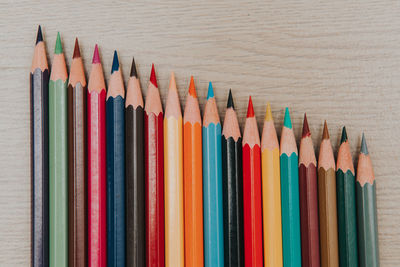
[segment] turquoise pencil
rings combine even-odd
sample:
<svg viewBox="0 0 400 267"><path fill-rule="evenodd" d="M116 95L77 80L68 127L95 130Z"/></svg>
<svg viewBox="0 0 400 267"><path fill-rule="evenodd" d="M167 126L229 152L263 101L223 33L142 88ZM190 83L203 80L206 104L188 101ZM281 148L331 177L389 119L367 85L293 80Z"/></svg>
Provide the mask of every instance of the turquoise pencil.
<svg viewBox="0 0 400 267"><path fill-rule="evenodd" d="M301 267L301 252L300 229L299 187L298 164L298 151L288 108L286 108L285 113L284 124L282 129L280 147L281 186L282 230L283 252L283 267Z"/></svg>
<svg viewBox="0 0 400 267"><path fill-rule="evenodd" d="M212 85L210 81L208 91L207 100L204 113L202 133L203 147L203 189L204 223L204 259L205 267L216 266L224 267L223 224L223 207L222 182L221 126Z"/></svg>

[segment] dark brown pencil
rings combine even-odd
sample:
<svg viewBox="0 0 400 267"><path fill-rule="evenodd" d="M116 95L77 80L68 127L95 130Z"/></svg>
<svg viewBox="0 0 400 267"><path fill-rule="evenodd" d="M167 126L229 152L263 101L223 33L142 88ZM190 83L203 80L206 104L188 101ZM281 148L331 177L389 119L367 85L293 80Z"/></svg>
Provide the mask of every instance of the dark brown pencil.
<svg viewBox="0 0 400 267"><path fill-rule="evenodd" d="M127 260L126 262L128 267L136 267L145 266L145 184L144 161L144 108L141 90L134 59L132 61L131 71L126 94L125 111L126 165L126 218L127 222L126 227L126 254Z"/></svg>
<svg viewBox="0 0 400 267"><path fill-rule="evenodd" d="M31 267L49 266L49 131L48 127L49 123L48 117L49 83L49 72L44 41L42 35L41 28L39 25L30 75L30 81L31 139L31 210Z"/></svg>
<svg viewBox="0 0 400 267"><path fill-rule="evenodd" d="M87 190L86 183L87 170L86 159L86 102L87 86L82 59L79 48L78 39L76 39L70 73L68 88L68 196L68 219L69 223L68 228L68 255L69 266L77 267L87 265L87 215L87 199L86 194Z"/></svg>

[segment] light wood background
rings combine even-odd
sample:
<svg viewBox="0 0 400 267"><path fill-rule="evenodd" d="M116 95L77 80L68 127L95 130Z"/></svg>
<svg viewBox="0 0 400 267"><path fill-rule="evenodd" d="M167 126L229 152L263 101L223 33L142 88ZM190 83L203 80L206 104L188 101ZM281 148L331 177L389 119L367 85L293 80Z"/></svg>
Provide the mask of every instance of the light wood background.
<svg viewBox="0 0 400 267"><path fill-rule="evenodd" d="M103 0L78 4L72 1L1 1L0 8L0 191L0 266L29 266L30 258L29 76L37 25L41 23L51 63L57 30L61 33L68 64L71 60L74 38L79 37L86 68L88 73L95 42L99 44L106 76L108 79L114 49L118 50L125 78L127 79L132 56L135 56L145 96L151 63L155 62L160 89L164 103L170 72L175 72L182 102L186 96L190 75L194 75L202 108L204 105L208 81L213 81L220 114L223 120L228 89L232 88L242 129L249 93L253 98L258 123L261 128L267 100L271 102L277 130L280 135L284 106L290 106L296 136L300 136L303 113L307 112L316 150L321 139L323 120L327 119L335 151L338 145L342 125L347 125L353 155L357 156L362 131L366 134L377 177L377 192L381 267L400 266L400 178L399 174L400 90L400 2L375 0L355 1L290 1L286 0L274 1L193 1L114 2Z"/></svg>

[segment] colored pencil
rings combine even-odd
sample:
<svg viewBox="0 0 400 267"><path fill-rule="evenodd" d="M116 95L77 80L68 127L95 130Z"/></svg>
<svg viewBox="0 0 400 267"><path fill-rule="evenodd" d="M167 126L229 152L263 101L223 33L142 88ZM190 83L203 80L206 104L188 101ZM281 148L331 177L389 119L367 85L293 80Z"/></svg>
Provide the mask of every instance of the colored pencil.
<svg viewBox="0 0 400 267"><path fill-rule="evenodd" d="M141 89L134 59L132 59L132 63L130 76L127 88L125 110L126 166L126 234L126 258L128 267L138 267L145 266L145 200L144 153L144 107Z"/></svg>
<svg viewBox="0 0 400 267"><path fill-rule="evenodd" d="M107 265L106 220L107 217L106 210L106 119L105 102L106 98L106 88L104 79L102 66L97 45L95 47L92 63L92 69L89 77L87 101L87 123L88 145L88 263L89 267L95 266L99 266L103 267Z"/></svg>
<svg viewBox="0 0 400 267"><path fill-rule="evenodd" d="M184 233L185 239L185 266L201 267L204 266L203 241L203 192L202 161L202 147L201 118L199 105L195 88L194 80L192 75L190 82L184 113L183 145L184 153L184 215L184 219L185 229Z"/></svg>
<svg viewBox="0 0 400 267"><path fill-rule="evenodd" d="M49 251L50 257L50 266L68 266L68 157L67 110L67 92L68 76L60 36L58 32L54 53L53 63L49 85L49 181L49 190L50 202L49 206L50 222L50 247Z"/></svg>
<svg viewBox="0 0 400 267"><path fill-rule="evenodd" d="M171 73L170 83L166 105L164 123L164 157L165 179L164 183L165 191L165 266L175 267L184 266L184 229L183 206L183 158L182 117L178 94L175 80L174 73Z"/></svg>
<svg viewBox="0 0 400 267"><path fill-rule="evenodd" d="M279 145L270 105L268 102L264 123L261 142L262 181L262 191L263 223L264 251L264 267L283 267L282 250L282 231L281 208L281 189L280 172L279 149Z"/></svg>
<svg viewBox="0 0 400 267"><path fill-rule="evenodd" d="M285 113L284 124L282 129L280 147L281 186L282 225L283 255L283 265L286 267L301 267L301 252L300 229L299 193L298 164L298 151L288 108L286 108Z"/></svg>
<svg viewBox="0 0 400 267"><path fill-rule="evenodd" d="M30 109L31 123L30 127L31 135L31 227L31 267L45 266L49 266L49 134L49 112L48 108L49 94L49 71L46 54L46 50L40 25L39 24L30 75Z"/></svg>
<svg viewBox="0 0 400 267"><path fill-rule="evenodd" d="M337 211L336 192L335 162L326 122L325 120L322 140L320 146L318 165L318 186L319 220L320 229L321 265L323 267L334 267L339 266L338 245Z"/></svg>
<svg viewBox="0 0 400 267"><path fill-rule="evenodd" d="M231 267L244 266L244 252L243 229L243 189L242 160L242 140L238 121L234 106L231 90L229 92L222 134L222 147L223 193L223 211L224 233L224 261L226 266Z"/></svg>
<svg viewBox="0 0 400 267"><path fill-rule="evenodd" d="M222 175L221 142L221 127L215 98L211 81L208 88L208 92L203 119L202 137L203 143L203 186L204 226L204 251L205 267L216 266L224 266L223 222Z"/></svg>
<svg viewBox="0 0 400 267"><path fill-rule="evenodd" d="M125 92L123 80L117 53L115 50L114 54L109 85L107 93L106 104L106 143L107 181L107 266L112 267L121 266L125 266L126 262L125 253L125 161L125 117L124 119Z"/></svg>
<svg viewBox="0 0 400 267"><path fill-rule="evenodd" d="M357 208L359 252L360 266L363 267L379 267L379 255L377 223L376 202L376 184L371 159L368 150L364 134L362 136L361 148L359 156L357 171L356 193L357 197Z"/></svg>
<svg viewBox="0 0 400 267"><path fill-rule="evenodd" d="M69 222L68 227L68 232L69 240L68 239L69 266L75 267L87 265L87 189L86 185L87 175L87 165L86 152L87 148L86 117L86 102L87 86L82 59L77 38L76 38L70 73L68 88L68 197L68 218Z"/></svg>
<svg viewBox="0 0 400 267"><path fill-rule="evenodd" d="M302 264L303 266L320 267L319 238L318 211L317 172L316 168L317 164L313 145L306 114L304 116L302 137L300 142L299 165L299 185L300 207L301 238Z"/></svg>
<svg viewBox="0 0 400 267"><path fill-rule="evenodd" d="M355 181L354 168L351 155L350 148L345 127L343 127L340 147L338 152L336 176L337 190L338 227L339 247L339 263L341 267L358 267L357 228L357 223L355 188Z"/></svg>
<svg viewBox="0 0 400 267"><path fill-rule="evenodd" d="M158 88L154 66L154 63L152 67L145 106L145 183L145 207L146 229L146 266L164 266L164 196L163 141L163 113L160 96Z"/></svg>

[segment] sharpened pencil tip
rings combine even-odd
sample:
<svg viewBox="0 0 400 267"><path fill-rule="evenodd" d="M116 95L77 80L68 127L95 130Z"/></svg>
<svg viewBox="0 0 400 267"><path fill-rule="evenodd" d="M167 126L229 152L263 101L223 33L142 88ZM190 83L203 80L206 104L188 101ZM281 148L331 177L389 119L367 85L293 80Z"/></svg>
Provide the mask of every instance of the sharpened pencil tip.
<svg viewBox="0 0 400 267"><path fill-rule="evenodd" d="M214 97L214 93L212 83L210 80L209 84L207 96L207 101L209 98L213 98Z"/></svg>
<svg viewBox="0 0 400 267"><path fill-rule="evenodd" d="M61 40L60 34L58 31L57 36L56 43L54 52L55 54L59 54L63 53L63 50Z"/></svg>
<svg viewBox="0 0 400 267"><path fill-rule="evenodd" d="M369 154L368 151L367 145L364 133L363 132L362 137L361 146L360 153L364 153L363 154L367 155Z"/></svg>
<svg viewBox="0 0 400 267"><path fill-rule="evenodd" d="M137 73L137 71L134 57L133 56L132 61L130 75L130 77L134 77L138 78Z"/></svg>
<svg viewBox="0 0 400 267"><path fill-rule="evenodd" d="M253 117L255 116L254 111L252 100L251 96L249 96L248 107L247 114L247 118Z"/></svg>
<svg viewBox="0 0 400 267"><path fill-rule="evenodd" d="M309 126L306 114L305 112L304 116L303 127L302 136L303 138L311 135L309 128Z"/></svg>
<svg viewBox="0 0 400 267"><path fill-rule="evenodd" d="M93 56L92 63L93 64L101 63L99 53L98 46L96 43Z"/></svg>
<svg viewBox="0 0 400 267"><path fill-rule="evenodd" d="M342 134L340 144L341 144L347 141L348 139L345 125L342 130Z"/></svg>
<svg viewBox="0 0 400 267"><path fill-rule="evenodd" d="M158 88L156 76L154 63L152 63L152 66L150 78L150 82L157 88Z"/></svg>
<svg viewBox="0 0 400 267"><path fill-rule="evenodd" d="M290 116L289 109L287 106L285 110L284 123L284 127L291 129L292 129L292 125Z"/></svg>
<svg viewBox="0 0 400 267"><path fill-rule="evenodd" d="M111 71L111 75L114 72L119 70L119 63L117 51L115 49L114 53L112 65Z"/></svg>
<svg viewBox="0 0 400 267"><path fill-rule="evenodd" d="M80 49L78 41L78 38L76 38L75 41L74 51L73 54L73 58L77 58L81 57L80 53Z"/></svg>
<svg viewBox="0 0 400 267"><path fill-rule="evenodd" d="M323 140L328 139L330 138L329 134L326 119L324 123L323 136L322 138Z"/></svg>
<svg viewBox="0 0 400 267"><path fill-rule="evenodd" d="M197 98L197 95L195 87L194 80L193 76L191 76L189 88L189 93L192 97Z"/></svg>
<svg viewBox="0 0 400 267"><path fill-rule="evenodd" d="M177 91L176 82L174 72L171 72L170 79L169 90Z"/></svg>
<svg viewBox="0 0 400 267"><path fill-rule="evenodd" d="M37 34L36 44L37 44L42 41L43 41L43 39L41 27L39 24Z"/></svg>
<svg viewBox="0 0 400 267"><path fill-rule="evenodd" d="M267 106L265 117L265 121L271 121L273 120L271 108L270 104L268 101Z"/></svg>
<svg viewBox="0 0 400 267"><path fill-rule="evenodd" d="M231 108L234 109L234 103L232 93L230 88L229 91L227 104L227 108Z"/></svg>

